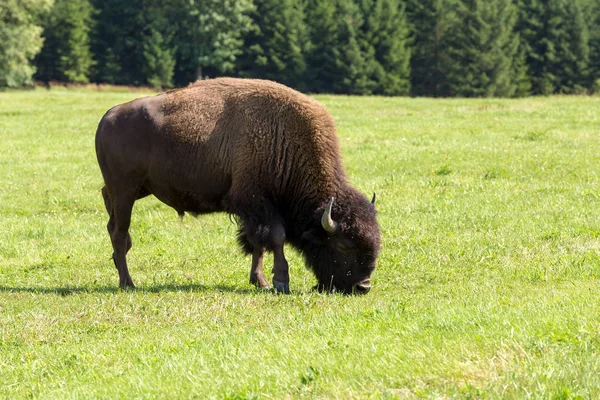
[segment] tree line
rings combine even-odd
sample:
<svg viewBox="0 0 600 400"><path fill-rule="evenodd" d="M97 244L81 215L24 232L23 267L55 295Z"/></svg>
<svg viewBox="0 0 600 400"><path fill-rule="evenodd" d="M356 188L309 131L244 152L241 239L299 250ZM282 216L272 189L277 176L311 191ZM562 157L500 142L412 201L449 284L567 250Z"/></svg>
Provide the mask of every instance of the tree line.
<svg viewBox="0 0 600 400"><path fill-rule="evenodd" d="M169 0L3 0L0 6L0 87L17 87L37 81L91 82L127 85L149 85L156 88L183 86L196 79L223 75L272 79L306 92L329 93L426 96L505 97L562 93L583 93L600 92L600 2L596 0Z"/></svg>

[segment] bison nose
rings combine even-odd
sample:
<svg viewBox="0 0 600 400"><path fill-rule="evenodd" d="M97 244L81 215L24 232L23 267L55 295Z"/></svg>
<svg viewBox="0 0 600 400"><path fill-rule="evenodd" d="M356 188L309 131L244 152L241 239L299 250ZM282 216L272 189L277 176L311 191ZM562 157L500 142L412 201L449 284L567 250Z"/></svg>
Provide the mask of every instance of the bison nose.
<svg viewBox="0 0 600 400"><path fill-rule="evenodd" d="M367 278L361 282L355 285L353 291L356 294L365 294L369 292L371 288L371 284L370 279Z"/></svg>

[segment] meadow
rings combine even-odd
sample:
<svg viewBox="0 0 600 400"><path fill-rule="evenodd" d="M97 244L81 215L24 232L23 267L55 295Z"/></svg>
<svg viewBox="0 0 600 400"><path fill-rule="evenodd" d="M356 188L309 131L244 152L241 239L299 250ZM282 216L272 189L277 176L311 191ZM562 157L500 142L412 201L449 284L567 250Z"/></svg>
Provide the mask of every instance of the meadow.
<svg viewBox="0 0 600 400"><path fill-rule="evenodd" d="M248 282L250 259L237 248L234 223L224 214L183 218L151 196L135 203L131 232L134 246L127 257L136 290L119 290L106 227L107 217L100 192L102 181L94 150L95 126L108 108L150 92L58 88L0 92L0 398L68 399L73 398L194 398L241 399L367 398L600 399L600 97L540 97L521 99L442 99L318 96L336 119L343 156L352 184L368 196L375 193L383 243L372 291L366 296L326 295L310 290L316 282L297 254L288 248L292 294L286 296L255 290Z"/></svg>

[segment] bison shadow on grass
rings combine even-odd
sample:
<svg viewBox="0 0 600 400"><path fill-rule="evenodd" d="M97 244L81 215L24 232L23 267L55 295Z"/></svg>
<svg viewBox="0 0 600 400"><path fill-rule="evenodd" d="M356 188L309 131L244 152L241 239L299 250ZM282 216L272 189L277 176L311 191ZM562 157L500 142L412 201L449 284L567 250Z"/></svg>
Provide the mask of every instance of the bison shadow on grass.
<svg viewBox="0 0 600 400"><path fill-rule="evenodd" d="M73 287L69 286L49 287L22 287L0 286L0 292L5 293L22 293L45 294L54 294L64 296L86 293L116 293L122 291L121 288L113 286L89 286ZM136 288L135 290L142 293L177 292L215 292L249 294L256 293L256 290L249 288L240 288L235 286L217 285L183 284L160 284L146 286L142 289Z"/></svg>

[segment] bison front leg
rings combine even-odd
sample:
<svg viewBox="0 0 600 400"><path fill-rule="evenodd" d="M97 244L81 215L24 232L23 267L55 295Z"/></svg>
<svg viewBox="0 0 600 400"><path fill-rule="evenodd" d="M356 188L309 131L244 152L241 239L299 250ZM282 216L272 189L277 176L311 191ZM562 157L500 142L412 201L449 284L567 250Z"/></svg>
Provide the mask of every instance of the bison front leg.
<svg viewBox="0 0 600 400"><path fill-rule="evenodd" d="M252 266L250 276L250 282L258 287L264 288L268 287L262 268L263 259L265 250L272 251L274 255L273 278L273 287L279 293L289 294L289 279L288 264L285 258L283 248L286 237L283 219L274 206L258 194L249 196L246 192L245 196L236 196L235 194L244 190L232 190L226 203L227 211L239 217L241 222L238 237L241 246L247 254L252 253Z"/></svg>
<svg viewBox="0 0 600 400"><path fill-rule="evenodd" d="M285 258L284 253L285 232L282 224L278 222L267 225L259 225L255 227L250 224L246 224L246 233L241 238L242 246L249 252L252 248L252 264L250 274L250 283L259 288L270 288L263 271L263 264L265 249L266 248L272 251L274 255L273 276L273 287L279 293L290 294L288 264ZM269 232L266 236L263 234Z"/></svg>
<svg viewBox="0 0 600 400"><path fill-rule="evenodd" d="M250 283L254 285L258 288L265 289L270 289L270 286L266 279L264 275L263 266L263 262L265 249L261 247L257 247L253 250L252 261L252 265L250 273Z"/></svg>
<svg viewBox="0 0 600 400"><path fill-rule="evenodd" d="M284 227L280 224L275 224L271 229L271 246L274 255L273 278L273 286L278 293L290 294L289 283L289 269L287 260L285 259L284 252L285 232Z"/></svg>

